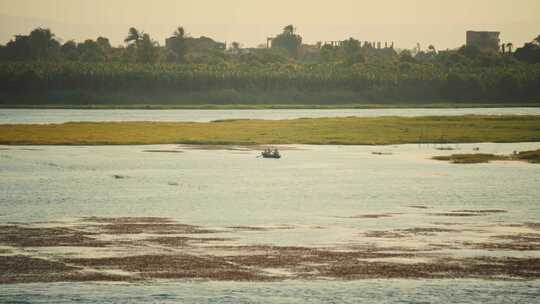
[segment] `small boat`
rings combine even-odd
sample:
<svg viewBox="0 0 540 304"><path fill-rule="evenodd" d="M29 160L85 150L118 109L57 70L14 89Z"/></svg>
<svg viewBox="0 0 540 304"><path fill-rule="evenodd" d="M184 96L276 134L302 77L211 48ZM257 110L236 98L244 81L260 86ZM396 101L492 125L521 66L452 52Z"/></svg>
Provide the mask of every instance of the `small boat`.
<svg viewBox="0 0 540 304"><path fill-rule="evenodd" d="M267 149L261 153L261 156L264 158L269 158L280 159L281 157L281 156L278 150L276 149L273 150Z"/></svg>

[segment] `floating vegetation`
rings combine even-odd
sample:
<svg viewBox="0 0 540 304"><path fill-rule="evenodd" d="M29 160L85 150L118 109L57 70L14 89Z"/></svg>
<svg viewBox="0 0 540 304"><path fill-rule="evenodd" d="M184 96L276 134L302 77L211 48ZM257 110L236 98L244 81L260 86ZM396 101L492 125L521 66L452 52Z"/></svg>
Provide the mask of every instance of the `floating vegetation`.
<svg viewBox="0 0 540 304"><path fill-rule="evenodd" d="M391 217L395 215L398 215L398 213L387 213L383 214L362 214L350 216L346 216L342 217L336 216L336 218L355 219L371 219L386 218Z"/></svg>
<svg viewBox="0 0 540 304"><path fill-rule="evenodd" d="M46 228L42 227L38 228L32 227L28 227L17 225L10 225L8 226L0 226L0 245L7 245L17 247L46 247L59 246L82 247L105 247L111 243L97 240L94 233L86 232L62 227Z"/></svg>
<svg viewBox="0 0 540 304"><path fill-rule="evenodd" d="M433 236L439 233L455 232L459 230L441 228L433 227L416 227L414 228L402 229L379 231L369 231L363 234L363 236L373 238L403 238L413 236Z"/></svg>
<svg viewBox="0 0 540 304"><path fill-rule="evenodd" d="M195 243L200 244L208 244L214 242L219 242L228 241L232 239L226 238L204 238L182 237L155 237L157 238L145 239L146 242L156 243L162 245L174 247L183 247L188 246Z"/></svg>
<svg viewBox="0 0 540 304"><path fill-rule="evenodd" d="M364 245L355 245L320 247L261 245L248 245L240 243L232 234L246 230L265 232L274 228L240 226L219 230L178 223L168 218L140 217L106 218L90 217L71 223L42 223L38 225L8 225L0 227L0 245L8 249L0 251L0 284L39 282L59 282L114 281L133 282L157 279L178 280L247 281L261 282L283 280L328 279L350 280L404 278L442 279L446 278L519 279L540 279L540 259L536 257L471 257L443 254L444 249L472 249L490 251L535 251L540 249L540 234L528 232L535 227L535 223L523 224L524 230L508 230L509 234L494 235L487 240L483 238L445 241L439 235L445 233L457 235L464 230L435 227L417 227L384 231L368 231L362 235L367 238L402 238L397 246L376 246L370 241ZM65 248L63 252L44 258L38 250L45 247ZM193 236L198 233L214 233L219 232L227 233L227 237ZM83 245L85 254L72 254L68 250ZM417 240L425 240L424 246L419 246ZM409 239L414 246L407 246Z"/></svg>
<svg viewBox="0 0 540 304"><path fill-rule="evenodd" d="M417 209L429 209L429 207L428 206L420 205L410 205L406 207Z"/></svg>
<svg viewBox="0 0 540 304"><path fill-rule="evenodd" d="M479 216L486 215L481 213L476 213L458 212L448 212L444 213L430 213L430 215L435 216L455 217L468 217Z"/></svg>
<svg viewBox="0 0 540 304"><path fill-rule="evenodd" d="M540 251L540 243L518 242L509 242L505 243L499 242L498 243L492 242L484 242L480 243L476 242L462 242L461 247L471 248L470 249L494 251Z"/></svg>
<svg viewBox="0 0 540 304"><path fill-rule="evenodd" d="M170 223L174 221L170 218L156 217L116 217L112 218L102 217L86 217L81 219L82 222L105 223Z"/></svg>
<svg viewBox="0 0 540 304"><path fill-rule="evenodd" d="M388 155L393 155L393 153L391 152L372 152L373 155L381 155L379 156Z"/></svg>
<svg viewBox="0 0 540 304"><path fill-rule="evenodd" d="M145 150L142 152L153 153L183 153L183 151L175 150Z"/></svg>
<svg viewBox="0 0 540 304"><path fill-rule="evenodd" d="M435 148L436 150L445 151L451 151L456 150L455 148L451 147L439 147Z"/></svg>
<svg viewBox="0 0 540 304"><path fill-rule="evenodd" d="M467 209L464 209L460 210L453 210L450 212L461 213L475 213L486 214L501 213L505 213L509 212L507 210L495 209L491 209L475 210Z"/></svg>

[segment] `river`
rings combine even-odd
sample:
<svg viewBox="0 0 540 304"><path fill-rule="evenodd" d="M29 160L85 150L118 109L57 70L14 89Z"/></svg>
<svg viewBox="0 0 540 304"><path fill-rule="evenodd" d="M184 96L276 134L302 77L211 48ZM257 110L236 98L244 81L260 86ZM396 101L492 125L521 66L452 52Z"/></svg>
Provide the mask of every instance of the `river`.
<svg viewBox="0 0 540 304"><path fill-rule="evenodd" d="M539 143L483 144L452 145L453 151L437 151L434 146L405 145L393 146L282 146L282 160L257 159L258 152L247 148L205 149L173 145L145 146L0 146L0 223L44 223L48 225L81 225L78 220L85 217L164 217L186 224L217 229L219 235L238 245L298 246L343 248L351 245L390 248L400 247L429 252L419 260L435 256L448 258L491 257L540 258L539 250L474 248L462 244L485 244L501 236L534 234L533 230L522 225L540 222L540 166L521 162L500 162L472 165L458 165L432 160L431 156L472 152L475 147L486 153L503 153L540 148ZM262 282L168 281L159 280L142 283L40 283L3 285L0 289L0 302L33 303L150 303L355 303L368 301L383 303L423 302L460 303L496 302L501 303L531 303L539 298L540 280L517 281L493 279L444 279L422 280L413 279L321 280L292 280L282 282ZM70 247L48 248L8 248L8 252L52 259L64 256L89 256L115 254L112 246L92 251ZM408 233L397 239L372 235L380 231L388 233ZM439 229L416 234L411 232L426 227ZM376 155L371 152L382 152L389 155ZM244 229L226 227L253 227ZM195 249L206 251L204 246Z"/></svg>
<svg viewBox="0 0 540 304"><path fill-rule="evenodd" d="M287 109L279 110L275 109L253 110L133 110L126 109L110 110L49 109L0 109L0 124L37 124L91 121L164 121L169 122L182 121L205 122L226 119L273 119L271 120L302 118L333 117L346 117L350 116L367 117L394 116L408 117L427 116L488 115L540 115L540 107L520 107L510 108L449 108L435 109L423 108L401 109Z"/></svg>

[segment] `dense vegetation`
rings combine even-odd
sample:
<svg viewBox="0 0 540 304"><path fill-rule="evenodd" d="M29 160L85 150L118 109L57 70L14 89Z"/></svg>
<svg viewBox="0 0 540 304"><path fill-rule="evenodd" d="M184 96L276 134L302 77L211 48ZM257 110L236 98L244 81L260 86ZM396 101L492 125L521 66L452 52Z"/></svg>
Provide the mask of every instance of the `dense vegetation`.
<svg viewBox="0 0 540 304"><path fill-rule="evenodd" d="M93 123L89 122L42 125L0 125L0 144L58 145L149 144L235 144L246 145L269 144L341 144L348 145L363 144L372 145L418 143L462 143L485 142L527 142L540 141L540 120L538 116L463 116L459 117L418 117L414 118L394 117L362 118L351 117L347 118L326 118L283 120L228 120L205 123L129 122L113 122Z"/></svg>
<svg viewBox="0 0 540 304"><path fill-rule="evenodd" d="M399 53L392 47L379 47L350 38L338 44L305 45L293 26L287 26L282 33L275 37L270 48L243 49L238 42L228 47L207 37L193 38L186 35L183 28L178 28L163 48L147 34L130 28L123 47L112 47L108 39L102 37L80 43L70 41L60 44L49 29L36 29L28 35L18 36L0 48L0 103L8 104L27 103L35 104L56 103L80 104L118 102L137 103L299 103L332 104L393 101L414 103L447 101L454 102L540 102L540 37L513 52L484 51L473 47L463 47L450 51L437 51L433 45L426 51L403 51Z"/></svg>

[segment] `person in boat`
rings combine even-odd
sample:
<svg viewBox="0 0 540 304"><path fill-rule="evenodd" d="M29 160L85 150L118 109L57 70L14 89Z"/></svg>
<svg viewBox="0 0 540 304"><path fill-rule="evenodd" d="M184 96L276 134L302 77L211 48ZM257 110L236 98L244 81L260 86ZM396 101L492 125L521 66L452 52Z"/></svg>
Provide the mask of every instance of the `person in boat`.
<svg viewBox="0 0 540 304"><path fill-rule="evenodd" d="M264 157L267 158L279 158L281 157L277 149L271 150L273 149L267 148L260 154Z"/></svg>

